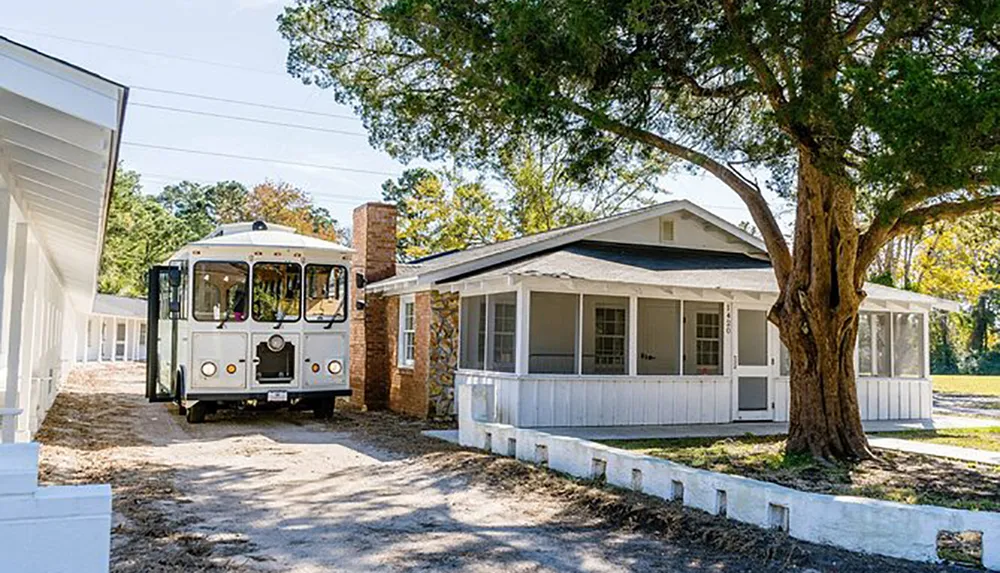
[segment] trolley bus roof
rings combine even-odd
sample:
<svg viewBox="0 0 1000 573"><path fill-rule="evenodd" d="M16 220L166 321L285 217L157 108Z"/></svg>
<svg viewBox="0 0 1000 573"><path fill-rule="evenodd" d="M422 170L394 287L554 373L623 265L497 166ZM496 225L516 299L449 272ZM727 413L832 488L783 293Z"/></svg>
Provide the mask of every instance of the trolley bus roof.
<svg viewBox="0 0 1000 573"><path fill-rule="evenodd" d="M226 247L231 248L282 248L332 252L344 254L353 253L353 249L333 242L301 234L291 231L269 229L267 230L251 230L224 234L199 240L188 244L179 251L178 255L192 248Z"/></svg>

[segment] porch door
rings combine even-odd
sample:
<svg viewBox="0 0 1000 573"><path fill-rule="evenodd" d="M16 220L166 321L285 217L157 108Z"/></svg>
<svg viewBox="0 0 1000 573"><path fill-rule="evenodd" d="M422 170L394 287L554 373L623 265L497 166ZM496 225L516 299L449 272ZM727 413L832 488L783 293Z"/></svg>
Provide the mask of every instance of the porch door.
<svg viewBox="0 0 1000 573"><path fill-rule="evenodd" d="M734 419L739 420L773 420L773 375L771 365L772 346L766 310L754 308L737 308L735 314L735 339L733 343L735 351L733 372L735 393L734 408Z"/></svg>

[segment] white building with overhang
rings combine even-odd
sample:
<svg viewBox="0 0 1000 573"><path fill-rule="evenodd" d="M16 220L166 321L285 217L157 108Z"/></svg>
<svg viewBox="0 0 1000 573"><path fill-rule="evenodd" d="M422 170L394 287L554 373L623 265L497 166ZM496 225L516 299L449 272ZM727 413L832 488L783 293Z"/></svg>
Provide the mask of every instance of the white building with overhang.
<svg viewBox="0 0 1000 573"><path fill-rule="evenodd" d="M111 491L107 485L38 487L38 445L30 442L79 352L80 341L95 300L98 272L128 90L124 86L0 36L0 316L0 420L0 570L24 572L91 572L108 570L110 549Z"/></svg>

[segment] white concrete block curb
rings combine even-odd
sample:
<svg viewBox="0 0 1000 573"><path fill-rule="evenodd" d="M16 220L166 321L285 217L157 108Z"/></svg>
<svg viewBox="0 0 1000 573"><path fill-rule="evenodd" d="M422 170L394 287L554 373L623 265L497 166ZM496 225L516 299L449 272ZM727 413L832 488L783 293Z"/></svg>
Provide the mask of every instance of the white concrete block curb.
<svg viewBox="0 0 1000 573"><path fill-rule="evenodd" d="M982 533L982 564L989 570L1000 570L1000 513L972 511L921 505L912 505L872 499L811 493L748 478L700 470L655 457L629 452L586 440L507 425L475 421L472 417L473 396L470 387L459 386L459 439L461 444L534 463L546 462L550 469L581 478L592 478L602 473L609 484L670 500L679 497L684 505L761 527L783 529L793 538L855 551L924 562L938 562L937 539L939 532L977 531Z"/></svg>

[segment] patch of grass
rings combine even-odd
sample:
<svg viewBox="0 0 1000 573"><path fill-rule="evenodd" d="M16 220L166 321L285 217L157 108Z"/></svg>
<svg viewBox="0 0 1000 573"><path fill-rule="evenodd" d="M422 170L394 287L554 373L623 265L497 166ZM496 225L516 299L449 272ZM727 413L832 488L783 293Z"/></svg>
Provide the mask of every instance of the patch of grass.
<svg viewBox="0 0 1000 573"><path fill-rule="evenodd" d="M973 510L1000 511L1000 468L984 466L907 453L880 451L878 460L840 464L820 464L808 455L785 455L785 437L744 435L740 437L633 440L615 440L602 442L614 447L663 458L696 468L737 475L770 482L805 491L838 495L849 495L916 504L934 505ZM1000 434L982 431L983 436L975 436L976 440L1000 439ZM989 428L999 433L1000 428ZM974 438L960 437L966 441Z"/></svg>
<svg viewBox="0 0 1000 573"><path fill-rule="evenodd" d="M933 391L944 394L991 396L1000 396L1000 376L949 375L936 375L932 377Z"/></svg>
<svg viewBox="0 0 1000 573"><path fill-rule="evenodd" d="M881 437L889 437L945 445L1000 452L1000 426L995 427L960 429L919 430L875 434Z"/></svg>

